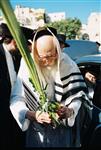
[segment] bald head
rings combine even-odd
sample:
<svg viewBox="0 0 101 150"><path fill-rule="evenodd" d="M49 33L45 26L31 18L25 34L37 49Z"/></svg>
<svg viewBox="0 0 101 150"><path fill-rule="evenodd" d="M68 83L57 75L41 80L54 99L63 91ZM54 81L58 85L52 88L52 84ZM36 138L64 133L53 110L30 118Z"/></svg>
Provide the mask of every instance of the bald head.
<svg viewBox="0 0 101 150"><path fill-rule="evenodd" d="M52 52L53 54L55 50L56 52L56 47L53 40L53 36L49 35L44 35L46 36L43 36L37 39L35 46L39 55L42 56L46 55L50 55Z"/></svg>
<svg viewBox="0 0 101 150"><path fill-rule="evenodd" d="M43 36L42 36L35 41L35 42L34 57L36 61L41 67L45 67L54 65L56 63L57 59L57 53L56 46L54 41L54 37L50 35L45 35Z"/></svg>

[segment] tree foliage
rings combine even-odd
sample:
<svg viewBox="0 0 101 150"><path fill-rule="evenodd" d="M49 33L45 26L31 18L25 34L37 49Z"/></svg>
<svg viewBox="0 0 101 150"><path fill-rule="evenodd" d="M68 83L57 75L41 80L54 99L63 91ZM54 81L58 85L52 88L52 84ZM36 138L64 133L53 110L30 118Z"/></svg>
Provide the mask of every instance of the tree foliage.
<svg viewBox="0 0 101 150"><path fill-rule="evenodd" d="M56 28L58 33L64 33L66 35L67 39L76 39L77 36L79 39L81 26L82 25L80 20L76 18L72 19L73 18L68 18L68 19L55 22L52 22L47 24L48 26L52 26L52 27Z"/></svg>

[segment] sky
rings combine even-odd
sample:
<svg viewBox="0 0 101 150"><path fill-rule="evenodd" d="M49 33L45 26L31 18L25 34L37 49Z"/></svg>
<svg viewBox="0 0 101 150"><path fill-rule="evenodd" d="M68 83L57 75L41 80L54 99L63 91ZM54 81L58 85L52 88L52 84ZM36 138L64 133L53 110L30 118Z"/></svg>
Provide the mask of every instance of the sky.
<svg viewBox="0 0 101 150"><path fill-rule="evenodd" d="M92 12L101 12L101 0L10 0L12 7L15 8L15 6L19 4L20 5L22 6L36 9L41 8L45 9L46 13L63 12L67 13L66 14L66 18L71 17L71 18L75 18L75 17L81 20L82 23L87 24L88 18Z"/></svg>

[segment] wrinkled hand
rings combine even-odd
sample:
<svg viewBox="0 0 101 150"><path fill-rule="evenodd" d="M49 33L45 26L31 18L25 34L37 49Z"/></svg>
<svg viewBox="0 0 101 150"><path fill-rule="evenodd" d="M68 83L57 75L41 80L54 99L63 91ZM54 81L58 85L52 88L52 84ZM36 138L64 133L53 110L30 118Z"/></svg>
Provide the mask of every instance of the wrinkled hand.
<svg viewBox="0 0 101 150"><path fill-rule="evenodd" d="M67 106L61 106L57 111L58 116L59 114L60 119L68 118L72 116L74 112L72 108L68 108Z"/></svg>
<svg viewBox="0 0 101 150"><path fill-rule="evenodd" d="M45 123L49 123L48 124L52 123L52 119L51 115L46 112L44 112L37 110L39 111L34 112L36 111L27 111L25 117L29 119L31 121L35 121L35 120L39 123L43 123L41 124ZM58 121L59 116L56 112L55 115L55 117Z"/></svg>
<svg viewBox="0 0 101 150"><path fill-rule="evenodd" d="M39 123L43 123L41 124L46 123L50 124L51 123L51 119L49 114L46 112L36 111L35 115L36 121Z"/></svg>

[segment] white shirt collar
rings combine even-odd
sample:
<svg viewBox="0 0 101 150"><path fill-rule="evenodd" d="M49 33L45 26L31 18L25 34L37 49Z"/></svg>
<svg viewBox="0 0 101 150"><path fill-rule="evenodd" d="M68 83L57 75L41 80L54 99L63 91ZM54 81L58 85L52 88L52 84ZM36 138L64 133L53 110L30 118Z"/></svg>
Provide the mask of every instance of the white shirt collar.
<svg viewBox="0 0 101 150"><path fill-rule="evenodd" d="M13 60L11 55L7 49L6 45L3 43L3 45L5 52L6 59L9 73L10 77L11 85L13 88L13 85L16 79L16 72L14 68L14 65Z"/></svg>

